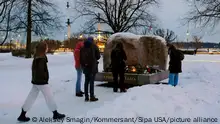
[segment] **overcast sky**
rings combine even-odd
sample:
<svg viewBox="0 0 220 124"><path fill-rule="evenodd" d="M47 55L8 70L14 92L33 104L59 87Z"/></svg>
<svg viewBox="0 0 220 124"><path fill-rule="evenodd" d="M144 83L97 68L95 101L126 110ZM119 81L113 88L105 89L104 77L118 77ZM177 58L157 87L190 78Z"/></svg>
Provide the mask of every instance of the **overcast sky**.
<svg viewBox="0 0 220 124"><path fill-rule="evenodd" d="M161 3L159 8L155 8L151 10L157 17L159 19L158 21L161 27L166 28L173 30L178 36L178 39L181 40L185 40L186 42L186 35L187 25L183 26L181 23L181 20L185 15L189 8L186 2L185 1L187 0L160 0ZM219 33L220 35L219 31L213 31L215 32L207 31L205 33L199 29L196 29L192 24L189 29L191 37L193 35L203 36L203 41L206 42L220 42L219 37L220 39ZM56 0L61 10L64 14L67 14L66 6L66 2L69 1L70 2L70 6L74 6L74 0ZM83 22L86 22L82 19L79 19L79 20L72 24L71 29L72 32L75 32L80 29L80 25L83 25ZM67 28L65 28L62 32L56 33L57 34L53 37L60 40L63 40L65 35L67 31ZM73 9L69 9L72 11L68 13L72 16L76 15L75 14ZM66 18L64 18L63 21L66 22Z"/></svg>

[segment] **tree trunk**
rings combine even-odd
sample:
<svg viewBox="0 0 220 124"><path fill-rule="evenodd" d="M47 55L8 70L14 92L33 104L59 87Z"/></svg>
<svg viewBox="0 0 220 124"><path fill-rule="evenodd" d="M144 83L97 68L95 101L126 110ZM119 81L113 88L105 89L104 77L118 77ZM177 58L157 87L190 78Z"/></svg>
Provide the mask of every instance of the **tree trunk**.
<svg viewBox="0 0 220 124"><path fill-rule="evenodd" d="M31 10L31 6L32 2L31 1L33 0L28 0L28 4L27 17L27 34L26 49L26 58L31 58L31 38L32 32L31 34L32 30L31 31L32 28L32 22L31 13L32 15Z"/></svg>

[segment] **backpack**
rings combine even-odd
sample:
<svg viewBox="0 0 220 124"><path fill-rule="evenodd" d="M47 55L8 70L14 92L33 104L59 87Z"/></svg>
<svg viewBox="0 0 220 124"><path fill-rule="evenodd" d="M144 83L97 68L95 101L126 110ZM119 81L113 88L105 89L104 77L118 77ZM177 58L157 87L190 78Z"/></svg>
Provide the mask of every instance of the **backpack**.
<svg viewBox="0 0 220 124"><path fill-rule="evenodd" d="M92 48L88 48L82 47L80 51L80 62L82 67L88 66L86 67L92 67L94 64L95 57L94 54L94 50Z"/></svg>

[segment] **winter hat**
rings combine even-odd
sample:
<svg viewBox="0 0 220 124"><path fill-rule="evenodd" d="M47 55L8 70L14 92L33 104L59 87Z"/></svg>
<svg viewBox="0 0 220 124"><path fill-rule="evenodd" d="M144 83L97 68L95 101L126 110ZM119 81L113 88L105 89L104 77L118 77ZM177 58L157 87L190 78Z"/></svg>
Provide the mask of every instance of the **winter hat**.
<svg viewBox="0 0 220 124"><path fill-rule="evenodd" d="M93 43L94 40L93 37L88 37L87 40L87 42L92 43Z"/></svg>
<svg viewBox="0 0 220 124"><path fill-rule="evenodd" d="M85 40L84 45L84 46L88 48L89 47L90 47L93 42L93 37L89 37Z"/></svg>

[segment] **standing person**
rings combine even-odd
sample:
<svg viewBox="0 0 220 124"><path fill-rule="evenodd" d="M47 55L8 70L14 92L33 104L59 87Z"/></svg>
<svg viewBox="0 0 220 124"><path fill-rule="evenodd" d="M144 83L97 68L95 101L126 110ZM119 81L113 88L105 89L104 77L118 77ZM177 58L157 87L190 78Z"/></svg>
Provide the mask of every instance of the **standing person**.
<svg viewBox="0 0 220 124"><path fill-rule="evenodd" d="M168 84L174 86L174 87L178 84L179 74L180 73L182 72L182 61L184 58L184 54L173 45L172 44L168 44L169 50L170 61L169 62L169 71L170 71Z"/></svg>
<svg viewBox="0 0 220 124"><path fill-rule="evenodd" d="M83 41L81 41L77 43L74 51L75 66L75 68L77 72L77 77L76 84L75 93L76 91L75 95L78 97L83 97L84 92L81 91L81 85L82 73L82 69L80 63L80 51L81 49L84 45Z"/></svg>
<svg viewBox="0 0 220 124"><path fill-rule="evenodd" d="M124 85L124 81L125 77L124 76L125 70L125 66L126 66L125 62L127 59L126 53L125 52L123 48L123 44L121 43L117 43L115 48L112 50L111 55L111 60L112 72L113 76L114 84L113 92L117 92L118 90L118 88L120 88L120 92L126 92L125 86ZM118 83L118 74L120 78L119 85Z"/></svg>
<svg viewBox="0 0 220 124"><path fill-rule="evenodd" d="M197 53L197 49L194 50L194 55L198 54Z"/></svg>
<svg viewBox="0 0 220 124"><path fill-rule="evenodd" d="M48 86L49 74L47 66L48 59L47 61L46 53L48 49L47 45L45 42L41 42L36 46L36 50L32 64L32 88L28 96L25 101L24 105L22 106L22 110L20 115L17 120L22 122L26 122L30 120L30 118L28 117L26 117L26 112L31 108L35 101L40 91L42 92L44 96L49 109L50 109L51 112L53 112L53 119L61 119L65 117L65 115L57 112L57 107L55 102L49 85Z"/></svg>
<svg viewBox="0 0 220 124"><path fill-rule="evenodd" d="M98 101L98 98L95 97L94 92L94 82L95 76L98 71L98 61L100 58L100 53L98 48L94 43L94 41L92 37L90 37L84 42L84 46L80 51L80 58L81 66L85 75L85 82L84 87L85 97L85 101ZM88 88L90 84L90 97L89 99Z"/></svg>

